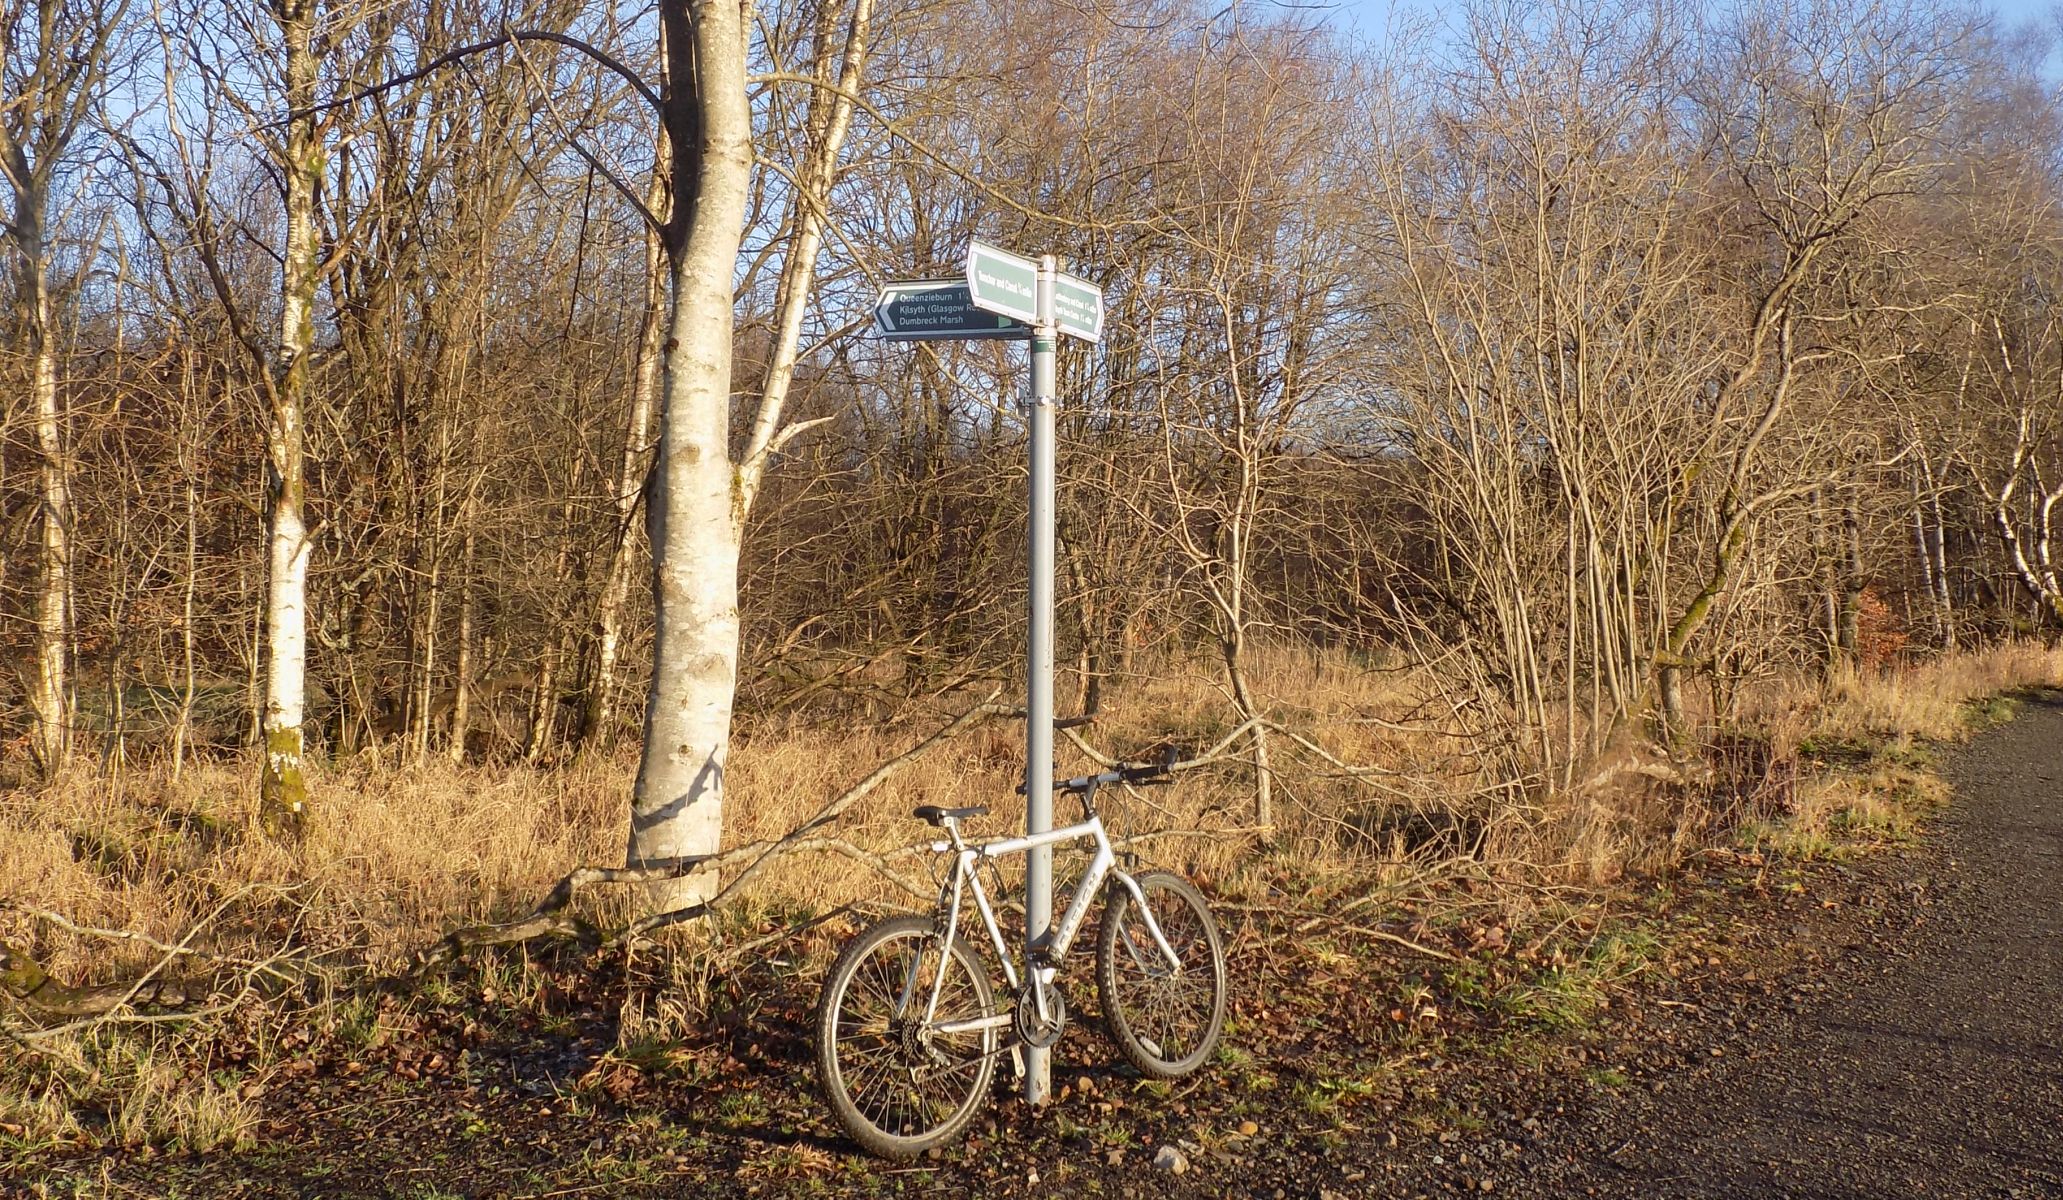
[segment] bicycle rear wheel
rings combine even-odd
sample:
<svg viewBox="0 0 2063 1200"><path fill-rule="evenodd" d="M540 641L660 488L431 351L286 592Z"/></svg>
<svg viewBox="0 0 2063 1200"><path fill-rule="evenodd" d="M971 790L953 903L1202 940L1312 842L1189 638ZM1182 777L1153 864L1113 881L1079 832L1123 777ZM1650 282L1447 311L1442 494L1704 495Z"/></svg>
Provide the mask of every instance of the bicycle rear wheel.
<svg viewBox="0 0 2063 1200"><path fill-rule="evenodd" d="M816 1022L817 1066L821 1088L839 1124L853 1140L876 1155L909 1159L958 1137L988 1096L1001 1032L995 1027L955 1033L940 1033L936 1025L992 1016L992 988L981 960L961 938L953 940L950 956L942 957L932 918L909 916L880 921L848 942L826 979ZM936 1010L927 1023L926 1013L935 983L940 993Z"/></svg>
<svg viewBox="0 0 2063 1200"><path fill-rule="evenodd" d="M1097 947L1097 980L1106 1026L1122 1056L1143 1074L1159 1080L1187 1076L1207 1062L1222 1035L1229 982L1221 936L1201 894L1186 880L1170 872L1154 871L1134 877L1157 924L1179 961L1179 970L1169 962L1130 891L1114 879L1106 902Z"/></svg>

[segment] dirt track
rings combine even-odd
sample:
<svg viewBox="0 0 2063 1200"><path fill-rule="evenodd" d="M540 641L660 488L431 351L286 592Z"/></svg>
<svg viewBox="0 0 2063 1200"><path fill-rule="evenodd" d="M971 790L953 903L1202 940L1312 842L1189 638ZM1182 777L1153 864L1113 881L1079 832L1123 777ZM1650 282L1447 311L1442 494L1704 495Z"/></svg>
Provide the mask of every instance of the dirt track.
<svg viewBox="0 0 2063 1200"><path fill-rule="evenodd" d="M2063 695L2029 702L2020 719L1980 737L1949 765L1958 796L1926 850L1899 863L1881 882L1912 900L1825 957L1830 964L1734 1005L1710 1006L1672 1040L1696 1046L1701 1033L1721 1054L1699 1069L1675 1071L1592 1104L1581 1117L1540 1128L1537 1139L1497 1171L1502 1194L1651 1197L2063 1197ZM1417 1180L1439 1193L1455 1186L1450 1176Z"/></svg>

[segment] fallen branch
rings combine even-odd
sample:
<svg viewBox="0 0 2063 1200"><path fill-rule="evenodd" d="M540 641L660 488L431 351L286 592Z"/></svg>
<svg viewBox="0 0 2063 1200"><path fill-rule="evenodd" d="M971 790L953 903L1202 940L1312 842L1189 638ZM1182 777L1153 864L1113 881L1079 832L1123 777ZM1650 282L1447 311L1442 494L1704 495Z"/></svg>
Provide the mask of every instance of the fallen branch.
<svg viewBox="0 0 2063 1200"><path fill-rule="evenodd" d="M162 974L174 961L196 958L243 970L245 989L258 973L284 978L275 965L280 959L252 960L222 958L197 949L191 944L217 917L258 888L247 886L222 899L176 943L165 943L134 931L106 929L78 924L57 913L12 901L4 904L75 934L148 946L159 954L157 961L137 978L100 985L68 985L53 977L33 956L0 940L0 991L39 1017L69 1020L73 1023L35 1035L42 1036L99 1023L125 1008L148 1007L183 1010L220 991L215 980L186 980L167 978ZM186 1013L166 1019L185 1019L195 1014Z"/></svg>
<svg viewBox="0 0 2063 1200"><path fill-rule="evenodd" d="M1457 956L1381 929L1347 922L1329 914L1276 906L1241 904L1221 904L1220 907L1235 911L1261 912L1282 915L1307 917L1311 920L1299 927L1300 931L1308 930L1316 923L1330 924L1340 929L1390 943L1422 955L1449 962L1461 961Z"/></svg>
<svg viewBox="0 0 2063 1200"><path fill-rule="evenodd" d="M33 957L5 942L0 942L0 991L40 1016L65 1019L101 1016L129 1003L179 1009L210 990L205 984L191 985L181 981L157 978L97 985L67 986L48 973Z"/></svg>
<svg viewBox="0 0 2063 1200"><path fill-rule="evenodd" d="M611 946L657 930L710 916L721 903L778 857L809 851L834 853L864 864L904 891L928 901L932 893L888 867L888 857L844 840L808 835L836 820L905 765L985 718L1010 714L1010 708L993 703L995 691L913 747L887 761L821 807L814 815L777 839L754 842L712 855L689 857L661 867L579 867L565 875L530 913L514 921L469 927L453 931L417 955L413 967L418 971L457 959L473 949L525 943L549 938L575 942L590 950ZM706 901L640 918L617 930L606 930L566 910L581 890L599 884L653 883L704 871L721 872L740 863L748 864Z"/></svg>

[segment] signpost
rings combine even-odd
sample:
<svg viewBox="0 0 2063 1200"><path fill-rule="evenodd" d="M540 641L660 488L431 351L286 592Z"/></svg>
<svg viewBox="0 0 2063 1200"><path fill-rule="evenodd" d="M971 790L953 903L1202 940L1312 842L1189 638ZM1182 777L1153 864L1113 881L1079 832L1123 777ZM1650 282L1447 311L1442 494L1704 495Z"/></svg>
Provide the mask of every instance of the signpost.
<svg viewBox="0 0 2063 1200"><path fill-rule="evenodd" d="M1062 334L1093 343L1100 341L1103 322L1102 294L1094 284L1059 272L1053 255L1032 260L974 240L968 250L965 281L915 281L888 284L876 305L876 330L886 340L1030 336L1031 386L1027 415L1029 427L1027 704L1025 786L1027 835L1052 829L1055 516L1055 414L1057 345ZM1027 967L1036 972L1034 949L1045 940L1052 918L1052 848L1039 846L1028 851L1025 895ZM1050 1061L1047 1049L1024 1047L1025 1099L1042 1104L1050 1091Z"/></svg>

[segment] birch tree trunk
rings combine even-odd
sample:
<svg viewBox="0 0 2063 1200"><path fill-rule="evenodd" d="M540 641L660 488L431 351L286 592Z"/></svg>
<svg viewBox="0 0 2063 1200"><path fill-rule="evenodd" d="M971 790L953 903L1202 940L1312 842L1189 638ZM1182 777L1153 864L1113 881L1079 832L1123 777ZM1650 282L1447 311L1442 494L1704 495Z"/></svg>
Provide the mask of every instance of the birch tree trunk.
<svg viewBox="0 0 2063 1200"><path fill-rule="evenodd" d="M873 0L855 0L837 63L836 88L810 87L805 158L796 176L794 234L778 284L775 311L776 336L753 427L739 471L740 509L749 509L772 457L789 438L815 421L782 429L781 419L798 360L802 320L810 298L831 195L865 65ZM831 47L840 6L827 3L821 12L816 37L815 82L831 83Z"/></svg>
<svg viewBox="0 0 2063 1200"><path fill-rule="evenodd" d="M2063 627L2063 576L2058 575L2051 551L2054 513L2063 502L2063 484L2049 488L2035 464L2037 445L2031 408L2023 405L2019 414L2013 453L2003 483L1993 490L1993 524L2008 563L2043 623ZM2014 516L2014 497L2024 480L2032 483L2032 494L2026 506L2029 531L2036 544L2031 555Z"/></svg>
<svg viewBox="0 0 2063 1200"><path fill-rule="evenodd" d="M606 749L613 739L615 688L630 573L633 531L650 457L651 426L657 407L665 336L668 325L666 251L658 232L648 230L646 238L646 295L635 362L631 406L614 498L617 523L596 611L594 668L584 695L580 734L582 749ZM664 216L668 200L665 173L656 166L645 198L648 211ZM664 164L670 157L668 138L658 138L658 162Z"/></svg>
<svg viewBox="0 0 2063 1200"><path fill-rule="evenodd" d="M14 319L24 338L38 463L38 514L42 572L36 588L34 670L29 686L33 725L30 748L45 775L56 774L69 752L70 694L69 682L71 557L69 467L57 377L56 326L50 287L49 205L53 174L74 140L103 81L107 44L123 10L120 3L67 4L62 0L37 0L32 4L0 7L0 55L7 56L0 79L0 181L6 182L13 203L0 220L0 233L19 257Z"/></svg>
<svg viewBox="0 0 2063 1200"><path fill-rule="evenodd" d="M722 0L666 0L660 7L666 79L662 94L664 145L670 147L672 207L662 226L671 296L661 370L661 435L648 519L654 563L655 641L642 756L633 799L627 861L631 867L675 865L717 852L721 844L724 777L739 649L738 568L744 520L768 461L801 426L782 427L780 418L794 370L801 323L822 235L822 222L864 63L871 0L855 0L833 88L811 87L808 147L792 202L800 207L779 287L776 345L742 461L734 463L729 449L735 276L752 178L752 121L747 95L747 13L742 6ZM715 872L697 871L652 888L648 900L655 908L675 908L706 900L717 888ZM819 25L814 85L827 82L833 60L827 51L834 22L828 15Z"/></svg>
<svg viewBox="0 0 2063 1200"><path fill-rule="evenodd" d="M729 449L734 312L732 286L743 230L752 167L751 122L746 90L747 17L736 0L668 0L660 5L667 68L662 115L671 144L673 212L665 224L671 303L662 370L663 417L654 492L648 513L654 557L655 645L640 767L635 785L626 858L631 867L666 866L717 852L721 836L723 792L740 629L736 590L743 508ZM708 898L715 886L714 872L696 872L653 887L647 901L655 907L675 908Z"/></svg>
<svg viewBox="0 0 2063 1200"><path fill-rule="evenodd" d="M323 169L314 105L318 64L311 44L314 0L278 0L274 13L285 42L286 98L289 112L284 159L286 225L278 351L267 440L271 480L268 538L268 582L265 623L266 675L262 727L265 749L260 788L260 822L269 833L297 838L305 832L308 800L303 767L307 618L306 606L310 545L305 519L304 410L309 391L309 354L313 339L313 310L318 274L314 197Z"/></svg>
<svg viewBox="0 0 2063 1200"><path fill-rule="evenodd" d="M48 196L38 186L17 221L17 245L26 260L18 302L28 343L39 472L42 573L37 593L36 620L36 666L30 703L34 714L33 751L45 775L54 776L62 767L69 749L69 689L67 675L69 639L68 605L70 569L68 470L56 377L56 351L47 276L48 257L41 220Z"/></svg>
<svg viewBox="0 0 2063 1200"><path fill-rule="evenodd" d="M471 721L471 676L473 668L474 606L473 576L475 567L476 537L468 504L460 517L467 525L463 540L459 585L459 613L457 637L456 668L447 752L453 762L464 763L467 753L467 737Z"/></svg>

